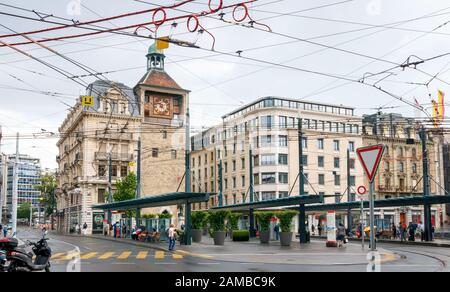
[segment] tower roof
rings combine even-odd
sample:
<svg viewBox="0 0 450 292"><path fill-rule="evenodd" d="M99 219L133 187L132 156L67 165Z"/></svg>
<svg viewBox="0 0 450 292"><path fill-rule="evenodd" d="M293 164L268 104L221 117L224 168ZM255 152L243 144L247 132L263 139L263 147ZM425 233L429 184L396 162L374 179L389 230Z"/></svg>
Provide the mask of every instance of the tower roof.
<svg viewBox="0 0 450 292"><path fill-rule="evenodd" d="M186 91L180 87L165 71L155 70L150 70L144 75L138 83L138 85L144 85L160 87L172 89L174 89Z"/></svg>

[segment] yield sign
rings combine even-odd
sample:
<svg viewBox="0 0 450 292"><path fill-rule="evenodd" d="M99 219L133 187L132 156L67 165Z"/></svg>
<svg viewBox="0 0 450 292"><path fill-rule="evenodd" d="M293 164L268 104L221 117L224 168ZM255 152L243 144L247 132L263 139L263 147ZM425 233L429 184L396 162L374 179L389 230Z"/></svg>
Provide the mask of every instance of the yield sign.
<svg viewBox="0 0 450 292"><path fill-rule="evenodd" d="M357 153L360 161L368 177L370 182L373 182L376 173L384 151L384 145L374 145L376 146L371 146L357 149Z"/></svg>

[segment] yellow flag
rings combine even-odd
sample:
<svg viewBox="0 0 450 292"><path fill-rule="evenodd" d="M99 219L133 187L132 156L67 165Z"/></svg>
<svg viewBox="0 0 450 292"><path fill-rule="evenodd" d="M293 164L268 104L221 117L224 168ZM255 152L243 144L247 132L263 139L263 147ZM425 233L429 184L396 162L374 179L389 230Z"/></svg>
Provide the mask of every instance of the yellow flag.
<svg viewBox="0 0 450 292"><path fill-rule="evenodd" d="M439 118L442 122L444 120L445 116L445 104L444 100L445 94L443 91L439 90L438 93L438 102Z"/></svg>
<svg viewBox="0 0 450 292"><path fill-rule="evenodd" d="M158 38L156 42L157 44L157 49L159 50L163 50L169 48L169 39L170 41L169 37L160 37L162 38Z"/></svg>

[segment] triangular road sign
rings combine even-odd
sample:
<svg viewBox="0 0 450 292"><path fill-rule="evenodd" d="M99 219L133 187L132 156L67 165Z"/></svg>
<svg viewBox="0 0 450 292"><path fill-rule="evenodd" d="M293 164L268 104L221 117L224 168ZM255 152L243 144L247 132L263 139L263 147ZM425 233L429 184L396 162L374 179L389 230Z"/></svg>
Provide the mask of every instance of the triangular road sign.
<svg viewBox="0 0 450 292"><path fill-rule="evenodd" d="M370 182L373 182L376 173L384 151L384 145L374 145L376 146L371 146L357 149L357 154L366 174L368 177Z"/></svg>

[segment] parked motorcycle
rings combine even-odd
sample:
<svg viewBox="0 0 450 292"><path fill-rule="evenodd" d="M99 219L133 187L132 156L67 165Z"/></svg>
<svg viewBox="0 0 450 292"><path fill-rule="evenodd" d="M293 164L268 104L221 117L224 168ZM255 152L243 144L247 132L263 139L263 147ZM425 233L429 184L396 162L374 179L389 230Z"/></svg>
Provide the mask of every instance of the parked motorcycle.
<svg viewBox="0 0 450 292"><path fill-rule="evenodd" d="M8 264L7 268L5 263L2 265L7 272L32 272L41 271L50 272L50 266L51 268L50 260L52 252L47 243L48 239L44 237L36 243L28 241L26 242L27 246L31 246L33 252L27 252L25 248L18 247L18 240L14 238L0 239L0 249L6 252L6 261ZM33 256L37 256L33 262Z"/></svg>

